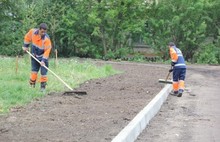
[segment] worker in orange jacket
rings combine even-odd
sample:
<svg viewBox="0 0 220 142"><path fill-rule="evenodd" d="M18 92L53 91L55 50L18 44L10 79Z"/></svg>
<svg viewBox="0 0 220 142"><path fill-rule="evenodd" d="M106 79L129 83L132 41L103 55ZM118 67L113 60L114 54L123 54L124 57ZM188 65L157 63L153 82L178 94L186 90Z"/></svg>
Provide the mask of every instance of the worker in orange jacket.
<svg viewBox="0 0 220 142"><path fill-rule="evenodd" d="M49 37L46 33L47 29L47 25L45 23L41 23L38 29L31 29L24 37L24 43L23 47L22 47L24 51L29 50L29 45L32 44L31 53L34 56L41 62L39 64L35 59L31 57L31 72L30 79L29 84L30 82L31 87L35 87L35 84L37 79L38 71L41 70L41 75L40 79L41 85L41 91L43 91L45 90L48 78L47 77L47 70L44 66L43 68L44 65L48 67L48 61L49 55L51 51L52 45L51 47L51 42Z"/></svg>
<svg viewBox="0 0 220 142"><path fill-rule="evenodd" d="M171 63L172 69L169 70L169 72L173 72L173 92L172 90L171 95L178 96L176 97L181 97L183 93L185 85L184 84L185 77L186 73L186 67L184 58L182 53L180 49L176 47L176 45L172 42L170 42L169 45L169 50L171 59Z"/></svg>

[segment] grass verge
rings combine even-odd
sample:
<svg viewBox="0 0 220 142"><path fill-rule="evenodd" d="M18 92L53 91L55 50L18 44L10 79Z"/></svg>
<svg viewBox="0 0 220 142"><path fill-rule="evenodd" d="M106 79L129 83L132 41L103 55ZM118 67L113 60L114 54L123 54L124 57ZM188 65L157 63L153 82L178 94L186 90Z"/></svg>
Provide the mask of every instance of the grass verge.
<svg viewBox="0 0 220 142"><path fill-rule="evenodd" d="M15 58L1 57L0 68L0 113L5 113L9 111L12 107L16 107L21 106L30 102L36 98L42 97L46 94L50 92L55 92L68 91L68 88L59 81L52 73L48 72L48 84L46 93L40 92L40 84L38 80L35 88L30 88L28 83L29 81L30 70L31 68L30 61L30 57L26 55L22 58L18 58L18 62ZM50 63L49 68L54 72L70 86L73 88L77 87L81 84L88 80L93 79L106 77L120 72L113 69L112 66L108 65L101 66L99 67L91 63L92 62L85 61L81 63L76 59L60 59L58 64L56 65L54 60L52 58L49 63ZM18 66L16 70L16 62ZM41 76L38 74L38 78Z"/></svg>

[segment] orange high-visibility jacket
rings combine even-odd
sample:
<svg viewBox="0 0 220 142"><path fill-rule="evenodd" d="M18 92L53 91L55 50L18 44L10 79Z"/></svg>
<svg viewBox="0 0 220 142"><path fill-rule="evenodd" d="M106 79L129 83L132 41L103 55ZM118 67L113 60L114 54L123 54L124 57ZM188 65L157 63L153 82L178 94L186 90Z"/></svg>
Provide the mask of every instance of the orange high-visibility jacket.
<svg viewBox="0 0 220 142"><path fill-rule="evenodd" d="M175 63L174 68L186 68L185 61L183 56L181 50L176 47L177 46L173 46L171 47L170 48L170 55L172 62L174 62Z"/></svg>
<svg viewBox="0 0 220 142"><path fill-rule="evenodd" d="M50 39L48 35L46 33L44 36L40 36L39 33L39 29L32 29L25 35L24 40L24 47L28 47L30 43L32 43L32 47L31 52L34 56L38 58L42 58L42 61L46 61L48 60L51 49L52 48Z"/></svg>

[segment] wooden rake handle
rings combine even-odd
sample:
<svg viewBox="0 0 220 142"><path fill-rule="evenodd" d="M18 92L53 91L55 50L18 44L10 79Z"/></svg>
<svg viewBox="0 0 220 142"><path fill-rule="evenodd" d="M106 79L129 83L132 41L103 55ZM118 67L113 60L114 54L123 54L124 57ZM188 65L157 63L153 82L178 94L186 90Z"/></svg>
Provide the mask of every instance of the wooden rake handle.
<svg viewBox="0 0 220 142"><path fill-rule="evenodd" d="M171 72L170 71L167 75L167 76L165 80L166 82L168 78Z"/></svg>
<svg viewBox="0 0 220 142"><path fill-rule="evenodd" d="M53 75L59 79L64 85L72 91L74 90L65 82L57 75L51 70L47 67L44 65L43 66L43 67L50 71ZM26 49L26 52L40 64L42 63L28 51Z"/></svg>
<svg viewBox="0 0 220 142"><path fill-rule="evenodd" d="M167 75L166 79L165 80L166 82L168 78L171 72L170 71ZM170 69L173 69L172 65Z"/></svg>

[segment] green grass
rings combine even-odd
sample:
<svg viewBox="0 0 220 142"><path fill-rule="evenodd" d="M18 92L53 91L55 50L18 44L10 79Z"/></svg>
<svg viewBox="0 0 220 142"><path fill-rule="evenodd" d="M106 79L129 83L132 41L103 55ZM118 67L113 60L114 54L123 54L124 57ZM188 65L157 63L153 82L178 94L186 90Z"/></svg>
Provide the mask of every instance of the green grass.
<svg viewBox="0 0 220 142"><path fill-rule="evenodd" d="M50 92L57 92L66 91L70 90L56 78L52 73L48 72L48 84L46 93L40 92L40 84L38 81L35 88L30 88L28 83L29 81L30 71L31 67L30 63L30 59L27 55L22 58L18 58L18 69L16 73L16 58L5 58L1 57L0 68L0 113L4 113L9 111L13 107L17 106L21 106L30 102L36 98L42 97L46 94ZM95 65L88 61L80 63L77 59L59 59L58 63L56 66L54 59L50 59L49 68L54 72L70 86L73 88L77 87L81 84L88 80L93 79L106 77L120 72L115 70L109 65L99 66L99 67ZM40 76L39 71L38 76L38 80Z"/></svg>

